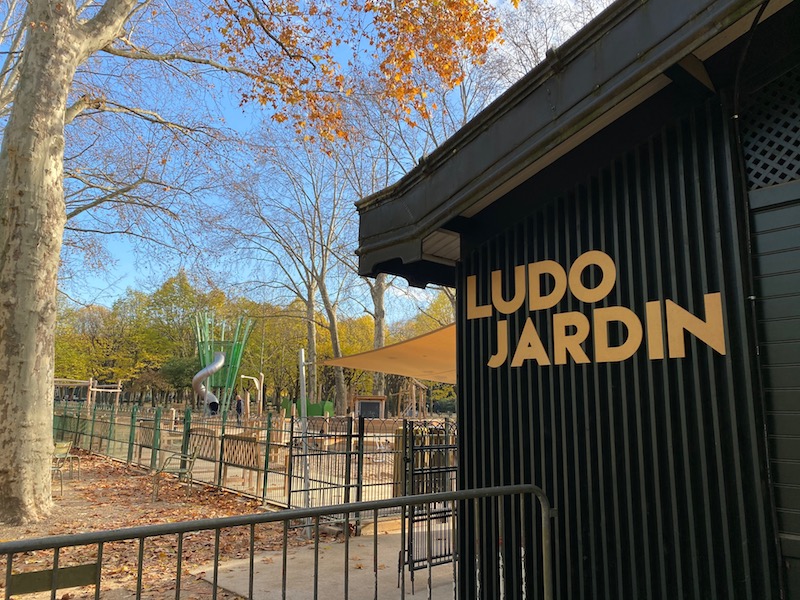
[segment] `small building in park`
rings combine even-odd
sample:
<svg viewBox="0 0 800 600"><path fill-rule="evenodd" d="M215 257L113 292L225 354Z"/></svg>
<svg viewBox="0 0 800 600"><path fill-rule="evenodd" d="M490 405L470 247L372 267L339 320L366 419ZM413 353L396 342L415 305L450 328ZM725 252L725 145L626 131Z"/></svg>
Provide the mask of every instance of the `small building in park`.
<svg viewBox="0 0 800 600"><path fill-rule="evenodd" d="M396 273L414 285L441 284L457 288L457 357L460 488L533 483L544 489L553 505L553 579L558 599L739 599L800 598L800 1L778 0L618 0L394 185L359 202L361 274ZM506 506L502 529L468 507L458 515L461 597L473 597L479 572L483 598L508 598L539 598L542 574L535 551L521 557L519 539L537 535L535 512L519 522L515 506Z"/></svg>

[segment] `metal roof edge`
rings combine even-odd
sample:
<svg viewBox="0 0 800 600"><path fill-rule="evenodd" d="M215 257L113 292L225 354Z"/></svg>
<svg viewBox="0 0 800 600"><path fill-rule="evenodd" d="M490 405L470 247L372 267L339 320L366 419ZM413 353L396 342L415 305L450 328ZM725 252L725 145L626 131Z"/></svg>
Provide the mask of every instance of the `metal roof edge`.
<svg viewBox="0 0 800 600"><path fill-rule="evenodd" d="M663 26L655 17L667 7L675 8L676 0L627 0L613 5L474 118L419 165L397 182L357 203L362 222L359 254L363 263L362 272L369 274L376 264L384 262L392 247L407 244L447 222L493 191L500 191L528 167L587 128L600 116L619 106L624 110L617 118L641 102L623 102L655 82L664 70L758 7L762 0L683 0L684 13ZM547 96L574 100L555 115L539 116L539 123L526 131L525 138L494 153L483 170L465 175L456 184L441 181L441 172L468 151L483 137L491 137L487 132L507 124L504 118L520 117L513 112L535 115L535 105L547 105ZM618 65L612 65L589 81L577 80L571 70L586 69L586 62L603 57L600 40L610 44L616 27L623 23L629 29L663 27L659 38L642 40L638 47L630 42L629 56ZM371 260L369 255L377 251L383 260ZM403 202L402 211L392 206ZM597 50L592 57L588 51L593 48ZM483 150L492 145L483 143Z"/></svg>
<svg viewBox="0 0 800 600"><path fill-rule="evenodd" d="M367 209L371 206L395 195L412 186L440 164L446 162L459 147L468 144L479 132L508 111L512 105L538 88L552 75L564 69L571 61L599 38L603 36L610 27L648 0L619 0L606 8L591 21L556 48L548 50L545 59L476 114L473 118L439 146L396 182L356 202L356 207Z"/></svg>

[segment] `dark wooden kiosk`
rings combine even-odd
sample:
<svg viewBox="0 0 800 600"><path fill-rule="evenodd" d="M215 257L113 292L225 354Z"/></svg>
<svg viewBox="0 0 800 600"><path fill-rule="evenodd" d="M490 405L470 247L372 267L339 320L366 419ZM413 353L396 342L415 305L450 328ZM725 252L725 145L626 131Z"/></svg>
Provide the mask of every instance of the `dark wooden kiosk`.
<svg viewBox="0 0 800 600"><path fill-rule="evenodd" d="M359 202L361 274L395 273L415 285L444 284L457 288L459 484L462 488L529 483L542 486L558 512L553 521L555 598L662 599L800 598L800 1L619 0L392 187ZM510 517L504 531L483 531L480 540L503 540L506 552L505 598L539 597L541 582L536 555L514 556L515 542L537 519L516 525ZM474 516L467 507L460 515L461 597L474 597ZM483 573L498 571L497 553L484 552L480 559ZM483 598L502 597L488 577Z"/></svg>

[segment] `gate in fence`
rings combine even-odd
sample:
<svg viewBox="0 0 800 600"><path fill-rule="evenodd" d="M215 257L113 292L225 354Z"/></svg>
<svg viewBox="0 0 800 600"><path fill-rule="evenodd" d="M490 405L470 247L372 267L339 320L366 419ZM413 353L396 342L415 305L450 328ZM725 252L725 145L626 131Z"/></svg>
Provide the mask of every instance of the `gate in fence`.
<svg viewBox="0 0 800 600"><path fill-rule="evenodd" d="M417 425L417 434L406 444L408 421L400 418L378 419L343 417L308 417L305 439L299 420L270 414L261 419L228 420L224 414L211 417L195 415L191 412L133 405L105 406L73 402L55 404L53 430L55 440L73 442L74 446L150 470L155 470L171 452L197 450L197 460L193 472L194 480L260 498L266 503L286 508L308 508L352 502L379 500L405 495L414 491L455 489L432 470L445 459L450 469L455 470L454 452L440 457L441 452L425 446L455 443L454 425L437 424L442 434L432 432L433 422ZM380 516L398 515L398 506L381 509ZM405 453L407 447L416 448L417 458L409 462ZM414 466L413 473L407 474L407 464Z"/></svg>
<svg viewBox="0 0 800 600"><path fill-rule="evenodd" d="M447 420L443 422L406 421L404 428L405 494L410 495L456 491L456 455L457 428L455 423ZM449 525L455 519L456 503L450 500L430 504L406 506L405 516L405 542L399 561L399 571L409 568L413 593L415 571L452 562L455 557L456 541L453 537L453 528Z"/></svg>

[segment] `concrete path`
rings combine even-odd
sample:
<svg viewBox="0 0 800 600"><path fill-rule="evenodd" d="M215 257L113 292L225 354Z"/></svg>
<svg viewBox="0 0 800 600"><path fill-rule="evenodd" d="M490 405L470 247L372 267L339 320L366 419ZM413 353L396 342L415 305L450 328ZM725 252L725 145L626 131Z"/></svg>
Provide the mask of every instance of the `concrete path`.
<svg viewBox="0 0 800 600"><path fill-rule="evenodd" d="M377 594L374 567L374 538L371 532L357 538L351 538L348 565L348 595L345 595L344 584L345 541L322 540L319 545L318 585L317 590L318 597L326 599L343 598L355 600L404 598L450 600L454 599L452 563L431 568L432 583L429 595L427 570L415 571L414 595L412 595L411 573L405 572L405 597L398 586L398 557L402 542L399 531L378 531ZM314 598L315 551L313 545L288 549L286 565L287 573L286 600L305 600ZM277 600L282 598L282 551L256 553L254 563L254 600ZM226 590L247 598L249 585L248 579L249 559L223 562L219 567L218 585ZM203 579L213 581L213 569L209 566L204 572Z"/></svg>

